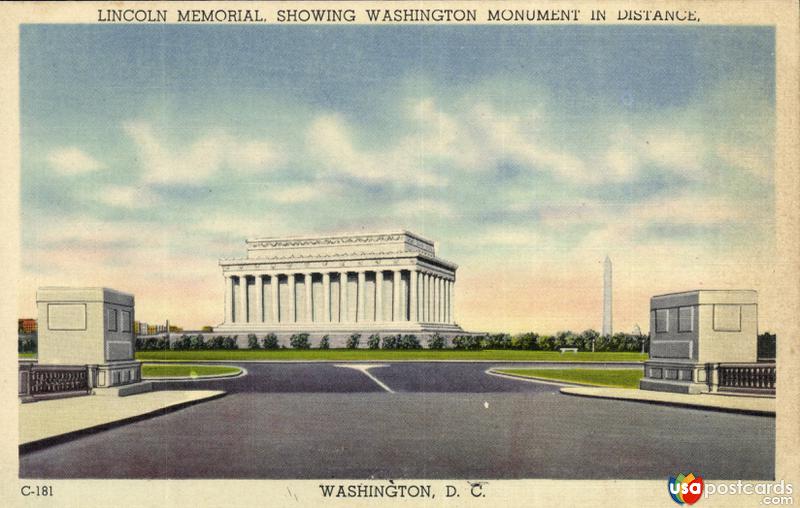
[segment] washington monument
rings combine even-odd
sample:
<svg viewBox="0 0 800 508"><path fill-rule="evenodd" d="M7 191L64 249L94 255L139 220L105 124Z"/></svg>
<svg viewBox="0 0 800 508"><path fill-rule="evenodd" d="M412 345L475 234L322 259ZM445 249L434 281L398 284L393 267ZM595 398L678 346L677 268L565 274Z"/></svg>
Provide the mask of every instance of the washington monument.
<svg viewBox="0 0 800 508"><path fill-rule="evenodd" d="M609 336L613 334L612 315L612 263L609 257L607 255L604 262L604 277L603 300L603 310L602 333L603 336Z"/></svg>

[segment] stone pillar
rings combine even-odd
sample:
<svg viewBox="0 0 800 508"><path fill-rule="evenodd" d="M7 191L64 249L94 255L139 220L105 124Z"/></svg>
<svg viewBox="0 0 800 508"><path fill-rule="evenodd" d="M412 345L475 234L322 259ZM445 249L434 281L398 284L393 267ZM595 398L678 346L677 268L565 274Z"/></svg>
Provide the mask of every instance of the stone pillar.
<svg viewBox="0 0 800 508"><path fill-rule="evenodd" d="M433 291L436 296L436 308L434 314L437 323L442 323L442 278L437 275L434 281L436 285L436 289Z"/></svg>
<svg viewBox="0 0 800 508"><path fill-rule="evenodd" d="M305 321L309 323L313 323L313 283L312 281L313 277L312 273L304 273L305 293L305 309L306 313L305 317Z"/></svg>
<svg viewBox="0 0 800 508"><path fill-rule="evenodd" d="M454 280L449 280L448 283L448 323L454 323L453 314L453 292Z"/></svg>
<svg viewBox="0 0 800 508"><path fill-rule="evenodd" d="M436 318L435 309L436 299L435 274L429 274L429 317L429 322L435 322Z"/></svg>
<svg viewBox="0 0 800 508"><path fill-rule="evenodd" d="M228 324L233 323L233 279L230 275L224 274L225 288L225 315L224 322Z"/></svg>
<svg viewBox="0 0 800 508"><path fill-rule="evenodd" d="M323 296L323 307L322 322L331 322L331 309L330 286L330 275L327 271L322 274Z"/></svg>
<svg viewBox="0 0 800 508"><path fill-rule="evenodd" d="M400 311L401 307L400 303L401 293L401 270L393 270L393 280L392 319L394 321L401 321Z"/></svg>
<svg viewBox="0 0 800 508"><path fill-rule="evenodd" d="M383 310L382 293L383 273L380 269L375 272L375 315L375 321L383 321Z"/></svg>
<svg viewBox="0 0 800 508"><path fill-rule="evenodd" d="M412 269L409 273L409 321L414 322L418 322L418 298L417 275L418 273L416 269Z"/></svg>
<svg viewBox="0 0 800 508"><path fill-rule="evenodd" d="M271 304L272 308L273 322L276 323L280 322L280 311L279 288L279 274L272 274L270 282L271 282L271 297L272 295Z"/></svg>
<svg viewBox="0 0 800 508"><path fill-rule="evenodd" d="M450 299L450 288L451 282L449 279L445 279L444 291L445 297L445 322L448 323L450 322L450 306L451 308Z"/></svg>
<svg viewBox="0 0 800 508"><path fill-rule="evenodd" d="M424 272L421 274L422 282L421 286L423 295L421 305L421 317L423 322L429 322L429 275Z"/></svg>
<svg viewBox="0 0 800 508"><path fill-rule="evenodd" d="M445 322L445 317L446 297L444 289L445 287L445 282L444 278L440 277L439 280L439 288L440 294L439 301L440 299L439 312L439 322Z"/></svg>
<svg viewBox="0 0 800 508"><path fill-rule="evenodd" d="M348 307L347 288L347 271L343 272L340 272L340 322L347 322L347 311Z"/></svg>
<svg viewBox="0 0 800 508"><path fill-rule="evenodd" d="M296 322L296 314L295 307L296 297L295 278L295 274L288 274L288 300L287 304L288 314L288 318L287 322L292 323Z"/></svg>
<svg viewBox="0 0 800 508"><path fill-rule="evenodd" d="M429 292L428 297L428 322L435 322L435 279L433 274L429 274L428 279Z"/></svg>
<svg viewBox="0 0 800 508"><path fill-rule="evenodd" d="M252 321L256 323L263 323L264 320L263 317L264 312L263 307L263 279L261 274L257 274L255 277L254 291L255 293L255 315Z"/></svg>
<svg viewBox="0 0 800 508"><path fill-rule="evenodd" d="M356 321L359 322L365 321L365 288L366 286L365 271L361 270L357 273L357 298Z"/></svg>
<svg viewBox="0 0 800 508"><path fill-rule="evenodd" d="M239 279L240 281L239 294L240 292L240 306L236 310L237 318L237 322L242 323L248 323L248 306L247 287L248 287L246 275L240 275Z"/></svg>

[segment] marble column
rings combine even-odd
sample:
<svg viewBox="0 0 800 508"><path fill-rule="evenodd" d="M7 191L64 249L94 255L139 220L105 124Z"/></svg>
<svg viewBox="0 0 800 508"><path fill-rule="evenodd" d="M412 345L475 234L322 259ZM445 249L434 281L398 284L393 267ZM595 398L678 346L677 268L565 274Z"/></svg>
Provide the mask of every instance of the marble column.
<svg viewBox="0 0 800 508"><path fill-rule="evenodd" d="M308 324L313 322L313 283L312 281L313 277L312 273L304 273L305 295L305 320Z"/></svg>
<svg viewBox="0 0 800 508"><path fill-rule="evenodd" d="M327 271L322 274L323 298L323 305L322 322L331 322L331 309L330 286L330 275Z"/></svg>
<svg viewBox="0 0 800 508"><path fill-rule="evenodd" d="M428 316L429 322L435 322L435 274L429 274L429 314Z"/></svg>
<svg viewBox="0 0 800 508"><path fill-rule="evenodd" d="M433 275L433 298L434 302L433 313L433 322L440 322L440 301L441 297L440 286L440 279L437 275Z"/></svg>
<svg viewBox="0 0 800 508"><path fill-rule="evenodd" d="M348 307L347 282L347 272L340 272L340 322L347 322L348 318L347 311Z"/></svg>
<svg viewBox="0 0 800 508"><path fill-rule="evenodd" d="M254 290L255 296L254 300L255 306L255 315L252 321L256 323L263 323L263 279L261 274L256 274L254 282Z"/></svg>
<svg viewBox="0 0 800 508"><path fill-rule="evenodd" d="M248 305L247 288L248 290L247 275L239 275L240 284L239 288L240 298L240 304L236 311L237 317L237 322L242 323L248 323Z"/></svg>
<svg viewBox="0 0 800 508"><path fill-rule="evenodd" d="M401 291L401 270L393 270L393 280L392 319L394 321L401 321L402 319L400 315L401 305L400 301L402 292Z"/></svg>
<svg viewBox="0 0 800 508"><path fill-rule="evenodd" d="M422 279L423 299L422 304L423 322L429 322L430 318L429 308L430 296L430 287L429 283L430 281L428 273L422 273Z"/></svg>
<svg viewBox="0 0 800 508"><path fill-rule="evenodd" d="M444 319L444 291L441 289L444 288L444 281L441 277L437 277L436 280L436 304L436 319L440 324Z"/></svg>
<svg viewBox="0 0 800 508"><path fill-rule="evenodd" d="M287 301L288 317L287 322L292 323L296 322L296 313L295 309L296 297L295 278L295 274L288 274L288 296Z"/></svg>
<svg viewBox="0 0 800 508"><path fill-rule="evenodd" d="M233 278L229 275L224 275L225 287L225 317L224 319L225 323L233 323Z"/></svg>
<svg viewBox="0 0 800 508"><path fill-rule="evenodd" d="M449 324L450 320L450 290L449 292L450 283L449 279L444 279L444 297L445 301L444 312L444 322Z"/></svg>
<svg viewBox="0 0 800 508"><path fill-rule="evenodd" d="M276 323L280 322L280 311L279 288L279 274L272 274L270 279L271 299L272 314L273 318L271 322Z"/></svg>
<svg viewBox="0 0 800 508"><path fill-rule="evenodd" d="M439 277L439 322L444 322L445 297L444 292L444 278Z"/></svg>
<svg viewBox="0 0 800 508"><path fill-rule="evenodd" d="M383 283L383 273L380 269L375 272L375 321L383 321L383 304L382 297L383 289L382 291Z"/></svg>
<svg viewBox="0 0 800 508"><path fill-rule="evenodd" d="M418 298L417 275L418 273L416 269L412 269L409 273L409 321L414 322L418 322Z"/></svg>
<svg viewBox="0 0 800 508"><path fill-rule="evenodd" d="M357 272L357 300L356 321L361 322L365 321L365 297L366 275L365 271L361 270Z"/></svg>
<svg viewBox="0 0 800 508"><path fill-rule="evenodd" d="M454 288L454 280L450 280L448 287L449 295L448 297L449 309L448 319L449 317L449 323L454 323L454 318L453 314L454 308L453 304Z"/></svg>

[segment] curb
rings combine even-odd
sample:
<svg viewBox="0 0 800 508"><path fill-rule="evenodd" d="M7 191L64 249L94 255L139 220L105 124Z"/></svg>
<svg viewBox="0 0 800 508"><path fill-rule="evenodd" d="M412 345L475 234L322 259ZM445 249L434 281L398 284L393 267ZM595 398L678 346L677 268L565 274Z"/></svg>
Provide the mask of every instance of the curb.
<svg viewBox="0 0 800 508"><path fill-rule="evenodd" d="M590 385L571 382L553 380L553 379L542 378L530 376L524 376L497 372L494 368L484 371L486 374L507 379L518 380L536 383L567 387L592 387L596 385Z"/></svg>
<svg viewBox="0 0 800 508"><path fill-rule="evenodd" d="M19 454L21 455L43 449L55 445L71 441L81 437L94 434L129 424L165 415L197 404L217 399L226 396L228 392L223 392L201 399L187 401L166 407L160 408L144 413L68 432L24 443L19 445Z"/></svg>
<svg viewBox="0 0 800 508"><path fill-rule="evenodd" d="M588 398L614 400L638 403L676 407L695 409L719 412L730 413L743 414L755 416L763 416L775 418L776 414L774 411L753 409L736 408L728 407L705 405L690 402L670 401L665 401L646 399L629 398L607 395L592 395L567 391L563 389L559 393L571 396ZM700 397L703 395L696 395Z"/></svg>
<svg viewBox="0 0 800 508"><path fill-rule="evenodd" d="M171 382L175 381L190 382L195 382L230 379L247 376L250 373L243 367L239 367L240 371L234 374L213 375L192 377L143 377L143 380L150 382ZM149 364L172 365L172 362L145 362ZM179 364L190 366L195 364Z"/></svg>

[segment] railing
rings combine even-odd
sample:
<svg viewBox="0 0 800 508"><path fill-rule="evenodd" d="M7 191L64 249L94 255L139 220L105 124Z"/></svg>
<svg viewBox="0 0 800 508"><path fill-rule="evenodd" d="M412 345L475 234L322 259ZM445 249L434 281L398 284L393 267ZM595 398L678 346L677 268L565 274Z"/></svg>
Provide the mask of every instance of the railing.
<svg viewBox="0 0 800 508"><path fill-rule="evenodd" d="M774 363L731 363L729 364L715 364L717 371L718 387L719 391L741 392L752 393L775 394L776 378L776 367Z"/></svg>
<svg viewBox="0 0 800 508"><path fill-rule="evenodd" d="M57 366L37 365L29 362L21 363L19 367L19 396L26 401L91 393L91 383L88 366Z"/></svg>

